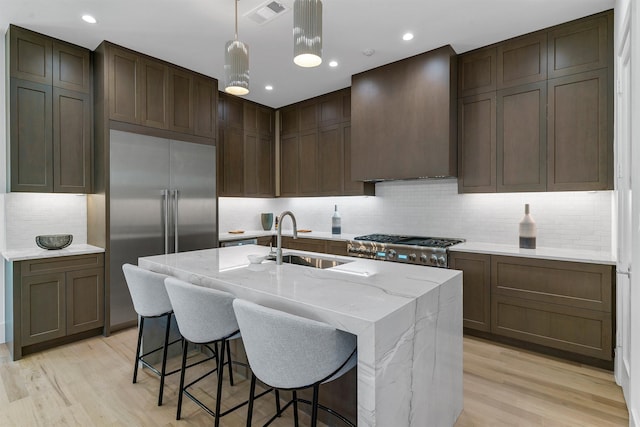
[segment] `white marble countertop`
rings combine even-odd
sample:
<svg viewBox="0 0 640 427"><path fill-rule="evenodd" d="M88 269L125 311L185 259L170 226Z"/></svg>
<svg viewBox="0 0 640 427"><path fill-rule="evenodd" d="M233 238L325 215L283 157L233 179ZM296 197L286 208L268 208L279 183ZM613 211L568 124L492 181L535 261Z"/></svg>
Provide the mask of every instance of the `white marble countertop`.
<svg viewBox="0 0 640 427"><path fill-rule="evenodd" d="M555 248L539 247L535 249L522 249L515 245L496 244L475 242L467 242L455 245L448 249L453 252L461 252L482 253L496 255L522 257L577 262L611 265L616 265L615 255L610 252L604 252L584 250L578 250L563 248Z"/></svg>
<svg viewBox="0 0 640 427"><path fill-rule="evenodd" d="M382 426L397 425L421 427L427 425L452 426L462 409L462 275L459 271L291 250L284 252L336 260L345 263L325 270L290 264L276 265L272 260L250 265L248 255L266 255L270 249L255 244L139 258L138 264L143 268L171 275L192 283L228 291L240 298L330 324L358 336L358 426Z"/></svg>
<svg viewBox="0 0 640 427"><path fill-rule="evenodd" d="M255 238L265 236L276 236L277 231L273 230L268 231L260 230L244 230L244 232L240 234L236 234L225 232L219 232L219 239L220 242ZM338 235L334 235L330 232L310 231L312 232L298 232L298 238L307 238L342 241L352 240L360 234L353 234L345 233ZM282 232L282 236L286 236L291 237L294 232L290 229L284 229Z"/></svg>
<svg viewBox="0 0 640 427"><path fill-rule="evenodd" d="M96 253L100 253L106 251L102 248L87 244L72 244L66 248L58 250L48 250L37 247L17 249L8 249L2 252L4 259L8 261L18 261L34 259L60 257Z"/></svg>

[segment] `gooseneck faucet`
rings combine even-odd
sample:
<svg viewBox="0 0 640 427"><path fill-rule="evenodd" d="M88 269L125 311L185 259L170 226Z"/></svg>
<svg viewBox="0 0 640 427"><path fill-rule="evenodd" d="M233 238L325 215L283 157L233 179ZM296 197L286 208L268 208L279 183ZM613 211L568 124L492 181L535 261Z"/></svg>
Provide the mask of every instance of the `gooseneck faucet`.
<svg viewBox="0 0 640 427"><path fill-rule="evenodd" d="M278 223L279 223L277 234L276 262L277 265L282 265L282 235L281 237L282 230L283 220L286 215L290 216L293 226L293 238L297 240L297 228L296 219L294 215L291 211L285 211L280 214Z"/></svg>

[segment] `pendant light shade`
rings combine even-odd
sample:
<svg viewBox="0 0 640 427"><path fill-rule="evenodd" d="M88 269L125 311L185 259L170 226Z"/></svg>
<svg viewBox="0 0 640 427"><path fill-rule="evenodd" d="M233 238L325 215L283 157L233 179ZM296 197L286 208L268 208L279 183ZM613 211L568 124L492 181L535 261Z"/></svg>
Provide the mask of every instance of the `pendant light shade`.
<svg viewBox="0 0 640 427"><path fill-rule="evenodd" d="M225 92L235 95L245 95L249 93L249 50L248 45L238 40L238 23L237 0L234 0L235 6L235 36L234 40L228 41L225 46Z"/></svg>
<svg viewBox="0 0 640 427"><path fill-rule="evenodd" d="M322 63L322 0L295 0L294 5L294 26L293 30L294 42L294 63L302 67L315 67Z"/></svg>

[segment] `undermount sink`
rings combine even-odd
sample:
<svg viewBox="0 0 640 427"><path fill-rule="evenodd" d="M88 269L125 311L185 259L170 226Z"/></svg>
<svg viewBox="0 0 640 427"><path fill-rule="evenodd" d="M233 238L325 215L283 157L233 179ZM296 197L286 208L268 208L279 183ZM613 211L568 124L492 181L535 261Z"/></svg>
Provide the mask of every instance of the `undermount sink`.
<svg viewBox="0 0 640 427"><path fill-rule="evenodd" d="M290 254L286 254L282 256L282 262L285 263L299 265L321 269L325 269L338 266L352 261L340 261L332 259L321 258L309 256L297 255Z"/></svg>

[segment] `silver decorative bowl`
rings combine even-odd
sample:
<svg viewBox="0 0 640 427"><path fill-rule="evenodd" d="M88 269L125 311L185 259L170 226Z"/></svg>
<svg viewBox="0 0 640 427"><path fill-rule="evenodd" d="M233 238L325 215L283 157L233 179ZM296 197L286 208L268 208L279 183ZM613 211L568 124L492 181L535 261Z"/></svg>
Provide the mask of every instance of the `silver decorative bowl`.
<svg viewBox="0 0 640 427"><path fill-rule="evenodd" d="M35 240L38 247L49 250L53 250L62 249L70 245L73 239L73 235L69 234L61 234L57 235L42 235L36 236Z"/></svg>

